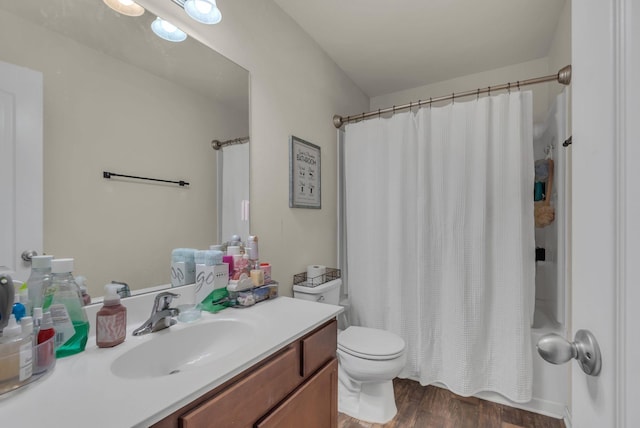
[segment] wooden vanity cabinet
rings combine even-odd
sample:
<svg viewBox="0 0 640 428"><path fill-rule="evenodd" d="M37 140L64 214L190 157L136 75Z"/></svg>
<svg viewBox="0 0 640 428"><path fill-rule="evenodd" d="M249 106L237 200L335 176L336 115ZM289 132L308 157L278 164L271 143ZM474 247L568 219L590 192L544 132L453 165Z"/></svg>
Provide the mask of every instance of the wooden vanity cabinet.
<svg viewBox="0 0 640 428"><path fill-rule="evenodd" d="M152 428L180 428L229 427L283 428L290 427L337 428L337 381L338 365L336 357L337 339L337 323L335 319L324 324L305 336L294 341L264 360L153 425Z"/></svg>
<svg viewBox="0 0 640 428"><path fill-rule="evenodd" d="M335 358L327 364L307 382L301 386L281 404L255 425L258 428L283 428L287 427L296 428L302 427L307 428L328 428L337 426L337 387L338 363Z"/></svg>

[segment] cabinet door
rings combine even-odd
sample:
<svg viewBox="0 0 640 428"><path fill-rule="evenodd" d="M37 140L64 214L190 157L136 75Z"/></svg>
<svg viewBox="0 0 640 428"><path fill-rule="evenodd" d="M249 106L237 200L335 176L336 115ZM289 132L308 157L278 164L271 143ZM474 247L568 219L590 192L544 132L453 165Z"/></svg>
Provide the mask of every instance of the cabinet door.
<svg viewBox="0 0 640 428"><path fill-rule="evenodd" d="M337 321L335 320L328 323L323 327L315 331L301 340L301 345L302 361L300 373L302 377L307 377L332 359L336 357L337 341Z"/></svg>
<svg viewBox="0 0 640 428"><path fill-rule="evenodd" d="M312 377L279 406L257 424L255 428L336 428L338 415L337 406L337 389L338 361L334 359Z"/></svg>

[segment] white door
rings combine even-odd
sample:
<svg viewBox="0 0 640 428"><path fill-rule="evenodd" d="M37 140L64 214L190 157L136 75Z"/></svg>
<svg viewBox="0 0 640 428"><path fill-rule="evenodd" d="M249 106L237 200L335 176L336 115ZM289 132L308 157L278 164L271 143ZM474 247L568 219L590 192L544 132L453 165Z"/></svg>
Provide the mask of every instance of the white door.
<svg viewBox="0 0 640 428"><path fill-rule="evenodd" d="M42 255L43 243L43 82L41 73L0 61L0 273L7 273L15 279L27 280L30 270L30 263L23 260L21 256L23 251L35 251Z"/></svg>
<svg viewBox="0 0 640 428"><path fill-rule="evenodd" d="M572 423L575 428L628 428L640 426L639 334L640 320L640 141L640 6L636 0L581 0L572 2L572 54L573 72L572 89L573 135L572 292L572 333L581 328L590 330L599 342L602 353L602 371L599 377L590 377L581 372L576 363L572 363Z"/></svg>

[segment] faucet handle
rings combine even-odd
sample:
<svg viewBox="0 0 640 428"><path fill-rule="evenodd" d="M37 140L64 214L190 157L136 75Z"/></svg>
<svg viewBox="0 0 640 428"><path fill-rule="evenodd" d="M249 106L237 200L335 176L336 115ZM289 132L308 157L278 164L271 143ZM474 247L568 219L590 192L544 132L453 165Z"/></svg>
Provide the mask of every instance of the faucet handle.
<svg viewBox="0 0 640 428"><path fill-rule="evenodd" d="M167 292L161 292L155 296L154 304L152 312L153 313L160 311L169 309L172 301L174 297L180 297L180 295L175 293Z"/></svg>

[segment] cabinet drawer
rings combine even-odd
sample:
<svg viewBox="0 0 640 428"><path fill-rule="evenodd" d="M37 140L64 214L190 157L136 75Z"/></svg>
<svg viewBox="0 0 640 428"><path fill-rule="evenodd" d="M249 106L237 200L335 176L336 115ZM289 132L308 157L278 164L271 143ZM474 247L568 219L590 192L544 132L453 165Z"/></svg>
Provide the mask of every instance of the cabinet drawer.
<svg viewBox="0 0 640 428"><path fill-rule="evenodd" d="M180 417L180 426L184 428L199 428L208 426L231 427L250 427L270 409L292 391L300 383L298 364L298 355L294 346L290 346L282 353L238 382L234 384L204 403Z"/></svg>
<svg viewBox="0 0 640 428"><path fill-rule="evenodd" d="M313 373L327 362L336 356L337 342L337 321L333 320L321 328L305 338L301 339L301 355L300 376L305 377Z"/></svg>

